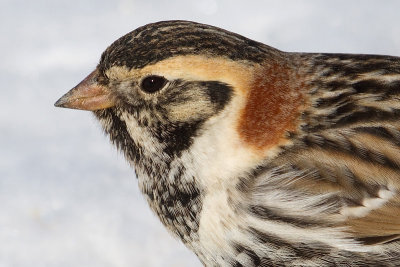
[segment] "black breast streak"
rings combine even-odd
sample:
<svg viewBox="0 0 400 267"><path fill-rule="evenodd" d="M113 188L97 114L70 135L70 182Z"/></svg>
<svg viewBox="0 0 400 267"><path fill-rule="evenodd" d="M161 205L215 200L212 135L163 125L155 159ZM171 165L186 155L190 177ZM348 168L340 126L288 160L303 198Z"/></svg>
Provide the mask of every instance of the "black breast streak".
<svg viewBox="0 0 400 267"><path fill-rule="evenodd" d="M184 243L191 241L196 237L199 225L202 199L199 187L193 182L188 182L183 179L184 167L182 167L182 172L178 172L173 179L172 183L164 177L160 177L160 179L157 183L152 192L155 200L152 204L156 206L156 213L164 224L178 235ZM172 192L170 189L172 187Z"/></svg>

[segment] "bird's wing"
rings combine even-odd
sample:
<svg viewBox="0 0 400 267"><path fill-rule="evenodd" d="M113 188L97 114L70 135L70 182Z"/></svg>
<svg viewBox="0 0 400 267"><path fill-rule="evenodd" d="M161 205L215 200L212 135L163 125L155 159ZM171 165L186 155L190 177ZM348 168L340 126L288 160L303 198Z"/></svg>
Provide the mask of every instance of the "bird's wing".
<svg viewBox="0 0 400 267"><path fill-rule="evenodd" d="M269 164L269 168L276 168L280 174L286 173L286 177L278 174L284 182L283 188L312 195L328 195L332 197L335 208L329 214L336 214L340 225L344 226L353 237L367 244L385 243L400 238L400 58L380 56L318 55L314 57L313 69L308 73L314 73L317 77L310 78L311 90L309 96L309 105L303 114L302 129L293 146L285 151Z"/></svg>
<svg viewBox="0 0 400 267"><path fill-rule="evenodd" d="M358 130L350 130L321 133L308 136L309 148L297 151L286 158L287 162L280 162L281 166L287 165L301 173L306 173L301 177L296 179L288 186L294 190L302 190L317 195L326 194L334 196L334 201L339 205L336 211L340 218L340 223L348 229L349 233L357 239L367 244L372 244L386 242L396 239L400 239L400 147L393 136L400 136L400 127L383 128L381 125L376 127L368 126Z"/></svg>

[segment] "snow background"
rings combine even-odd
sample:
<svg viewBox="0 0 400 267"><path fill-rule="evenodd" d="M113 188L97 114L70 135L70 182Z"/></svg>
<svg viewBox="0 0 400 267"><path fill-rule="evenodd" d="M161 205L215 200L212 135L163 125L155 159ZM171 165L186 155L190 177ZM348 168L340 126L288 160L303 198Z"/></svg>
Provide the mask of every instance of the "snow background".
<svg viewBox="0 0 400 267"><path fill-rule="evenodd" d="M111 145L90 113L86 112L53 108L53 102L84 78L96 65L102 51L117 38L143 24L168 19L187 19L214 25L230 30L286 51L365 53L400 55L400 1L391 0L289 1L190 0L146 1L90 1L0 0L0 174L0 267L19 266L119 266L200 266L200 261L181 244L170 236L158 220L150 211L139 192L133 172Z"/></svg>

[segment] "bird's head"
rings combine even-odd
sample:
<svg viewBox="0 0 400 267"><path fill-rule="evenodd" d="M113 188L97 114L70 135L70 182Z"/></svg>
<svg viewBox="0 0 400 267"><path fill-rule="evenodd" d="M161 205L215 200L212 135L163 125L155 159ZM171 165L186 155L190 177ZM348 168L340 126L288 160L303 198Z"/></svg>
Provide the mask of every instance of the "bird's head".
<svg viewBox="0 0 400 267"><path fill-rule="evenodd" d="M206 194L218 193L221 187L231 186L237 183L240 175L261 163L266 156L276 154L280 146L288 144L288 132L295 132L298 126L297 120L303 97L299 75L288 54L230 32L214 27L186 21L169 21L146 25L120 38L105 50L97 67L88 77L57 101L56 106L94 111L112 142L120 149L135 168L141 189L153 210L157 213L165 225L184 240L193 240L199 221L202 200Z"/></svg>
<svg viewBox="0 0 400 267"><path fill-rule="evenodd" d="M239 35L214 27L197 23L184 21L166 21L143 26L123 36L105 50L97 67L90 75L57 102L56 106L94 111L113 141L132 161L139 160L137 155L131 155L132 148L127 148L127 144L134 146L139 154L145 150L174 157L191 146L195 137L210 130L214 124L219 125L219 139L237 139L236 144L242 143L261 155L270 147L280 145L287 132L296 128L292 124L293 120L298 114L298 108L301 104L301 93L295 88L289 87L289 79L296 87L294 66L289 65L285 54L277 50ZM218 135L214 129L213 135Z"/></svg>

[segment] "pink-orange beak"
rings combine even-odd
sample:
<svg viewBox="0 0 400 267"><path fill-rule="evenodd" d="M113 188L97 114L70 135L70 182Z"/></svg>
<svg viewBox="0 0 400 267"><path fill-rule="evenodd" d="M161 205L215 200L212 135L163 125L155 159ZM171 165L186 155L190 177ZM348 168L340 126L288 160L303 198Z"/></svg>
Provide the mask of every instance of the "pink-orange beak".
<svg viewBox="0 0 400 267"><path fill-rule="evenodd" d="M102 85L97 82L98 71L96 70L90 74L81 82L75 87L68 92L59 99L55 104L56 107L61 107L75 109L88 110L92 111L96 110L109 108L114 106L115 102L113 98L109 89Z"/></svg>

